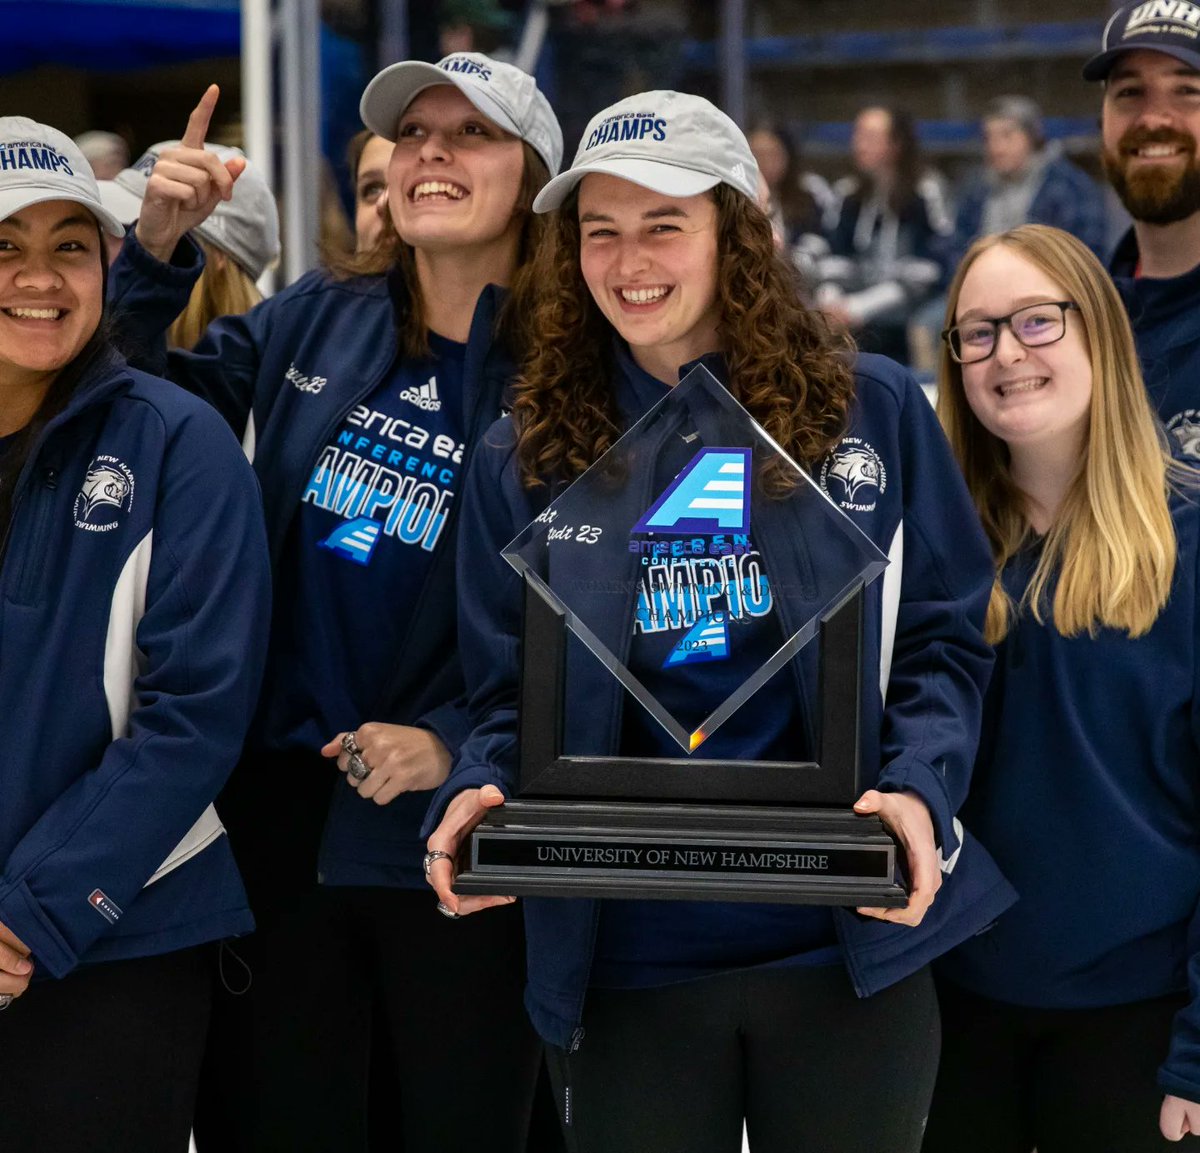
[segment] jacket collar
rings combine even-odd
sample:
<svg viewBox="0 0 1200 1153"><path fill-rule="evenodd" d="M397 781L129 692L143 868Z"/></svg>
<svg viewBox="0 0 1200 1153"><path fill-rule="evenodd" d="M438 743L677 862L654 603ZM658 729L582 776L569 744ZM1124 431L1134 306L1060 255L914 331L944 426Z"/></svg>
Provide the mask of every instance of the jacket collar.
<svg viewBox="0 0 1200 1153"><path fill-rule="evenodd" d="M1117 246L1109 263L1110 272L1127 308L1141 353L1153 353L1181 344L1195 342L1200 327L1194 302L1200 297L1200 265L1178 277L1168 278L1134 277L1140 255L1134 230L1130 228Z"/></svg>

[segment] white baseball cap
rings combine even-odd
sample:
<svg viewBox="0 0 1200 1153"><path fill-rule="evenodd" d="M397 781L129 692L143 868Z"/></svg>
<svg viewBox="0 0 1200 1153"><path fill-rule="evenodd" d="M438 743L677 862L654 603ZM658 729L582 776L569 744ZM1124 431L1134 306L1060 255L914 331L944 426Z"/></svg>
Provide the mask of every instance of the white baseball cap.
<svg viewBox="0 0 1200 1153"><path fill-rule="evenodd" d="M123 225L102 203L91 167L76 144L64 133L26 117L0 117L0 221L32 205L57 200L67 200L84 206L96 217L104 231L116 237L124 236Z"/></svg>
<svg viewBox="0 0 1200 1153"><path fill-rule="evenodd" d="M255 281L278 258L280 250L279 218L274 196L258 168L247 159L245 168L234 184L232 200L219 202L209 217L193 230L196 235L226 253ZM123 170L110 181L100 183L100 193L104 202L118 219L131 223L138 218L151 171L163 152L180 145L180 141L164 141L153 145L129 168ZM245 158L241 149L205 143L205 148L224 162L235 157Z"/></svg>
<svg viewBox="0 0 1200 1153"><path fill-rule="evenodd" d="M363 123L377 135L394 142L399 118L419 93L435 85L451 84L459 89L478 110L496 125L530 144L546 164L552 175L558 172L562 159L563 147L562 132L554 112L532 76L513 65L474 52L451 54L435 64L419 61L402 61L383 70L370 81L361 98L360 113Z"/></svg>
<svg viewBox="0 0 1200 1153"><path fill-rule="evenodd" d="M571 168L549 181L534 200L534 212L543 213L560 207L572 189L589 173L604 173L623 178L665 195L683 197L700 194L723 182L756 201L758 188L758 167L746 138L733 120L709 101L698 96L670 91L650 91L626 98L599 112L587 125Z"/></svg>

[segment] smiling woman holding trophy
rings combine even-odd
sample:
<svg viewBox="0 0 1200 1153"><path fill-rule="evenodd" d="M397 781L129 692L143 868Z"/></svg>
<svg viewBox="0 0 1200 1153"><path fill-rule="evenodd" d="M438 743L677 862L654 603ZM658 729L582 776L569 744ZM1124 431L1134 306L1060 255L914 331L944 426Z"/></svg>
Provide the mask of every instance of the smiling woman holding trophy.
<svg viewBox="0 0 1200 1153"><path fill-rule="evenodd" d="M1007 883L954 818L967 787L990 660L982 631L990 580L989 553L932 412L909 374L881 357L852 355L819 315L804 308L755 199L757 169L742 132L703 98L651 91L606 108L589 123L572 168L545 186L534 211L555 213L538 257L532 346L509 417L492 427L469 478L459 559L460 627L474 729L432 807L426 869L448 916L466 916L512 898L454 892L467 835L516 792L518 748L539 740L539 721L524 707L517 736L522 588L515 574L532 521L548 542L548 588L586 650L568 655L561 729L573 755L633 758L671 773L703 779L706 764L782 766L810 759L821 740L818 671L793 606L820 602L831 538L804 542L776 527L795 493L885 573L863 592L857 754L866 787L853 810L878 817L897 840L910 891L905 904L886 908L808 896L798 904L707 892L705 898L525 899L530 965L526 1004L548 1047L563 1126L578 1149L736 1150L744 1120L755 1150L792 1150L801 1137L815 1148L917 1150L936 1067L939 1023L927 962L991 922L1013 899ZM824 852L706 850L730 868L820 867ZM577 863L638 864L659 848L598 844L574 850ZM587 489L593 517L565 516L563 501ZM723 440L733 408L751 431L744 444ZM703 863L706 849L693 845L684 856Z"/></svg>

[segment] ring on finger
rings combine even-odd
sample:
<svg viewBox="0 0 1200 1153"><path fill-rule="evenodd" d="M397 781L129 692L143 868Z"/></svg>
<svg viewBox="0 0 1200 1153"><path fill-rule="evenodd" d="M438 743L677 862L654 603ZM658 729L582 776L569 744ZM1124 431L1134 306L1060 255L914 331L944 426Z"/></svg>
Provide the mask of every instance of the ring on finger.
<svg viewBox="0 0 1200 1153"><path fill-rule="evenodd" d="M0 1011L7 1009L12 1004L15 999L15 994L8 993L0 994Z"/></svg>
<svg viewBox="0 0 1200 1153"><path fill-rule="evenodd" d="M341 742L341 748L350 756L361 755L363 751L357 742L357 735L355 731L344 733Z"/></svg>
<svg viewBox="0 0 1200 1153"><path fill-rule="evenodd" d="M438 912L449 919L461 919L461 914L452 910L440 900L437 905Z"/></svg>
<svg viewBox="0 0 1200 1153"><path fill-rule="evenodd" d="M453 857L450 853L440 850L430 850L423 856L423 870L427 879L430 875L431 867L434 862L438 860L443 860L453 861Z"/></svg>
<svg viewBox="0 0 1200 1153"><path fill-rule="evenodd" d="M360 753L354 753L349 756L347 767L347 775L356 782L360 783L366 779L373 770L365 762Z"/></svg>

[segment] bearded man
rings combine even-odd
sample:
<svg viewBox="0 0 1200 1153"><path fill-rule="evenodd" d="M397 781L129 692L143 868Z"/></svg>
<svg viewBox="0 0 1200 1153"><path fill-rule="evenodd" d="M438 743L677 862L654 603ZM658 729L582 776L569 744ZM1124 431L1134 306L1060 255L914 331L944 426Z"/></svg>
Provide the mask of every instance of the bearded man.
<svg viewBox="0 0 1200 1153"><path fill-rule="evenodd" d="M1107 177L1133 219L1133 229L1119 242L1109 268L1128 309L1151 400L1183 451L1200 454L1200 168L1197 141L1200 136L1200 5L1176 0L1153 0L1124 6L1114 13L1105 29L1101 52L1084 66L1084 79L1104 82L1102 121L1103 163Z"/></svg>

